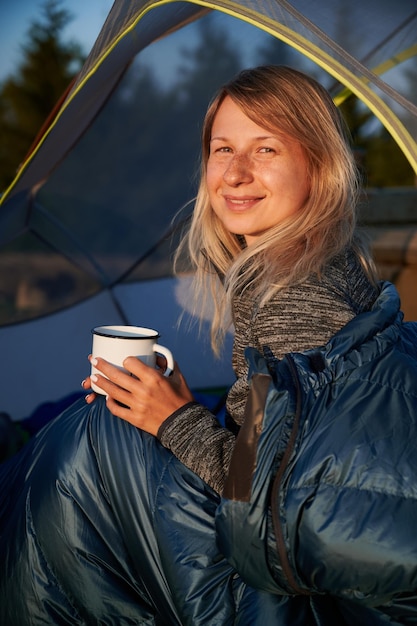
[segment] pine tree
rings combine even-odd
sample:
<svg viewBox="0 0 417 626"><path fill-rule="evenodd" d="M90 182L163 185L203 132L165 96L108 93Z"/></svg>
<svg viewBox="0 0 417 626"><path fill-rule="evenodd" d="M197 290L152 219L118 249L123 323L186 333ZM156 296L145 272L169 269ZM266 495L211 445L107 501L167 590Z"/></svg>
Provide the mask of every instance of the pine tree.
<svg viewBox="0 0 417 626"><path fill-rule="evenodd" d="M61 0L47 0L42 7L41 18L33 21L28 31L27 42L22 46L23 60L15 74L4 81L0 89L0 134L2 138L0 145L0 190L4 190L13 179L17 170L42 126L81 66L83 58L80 46L75 42L64 43L61 38L63 30L72 18L68 11L60 7Z"/></svg>

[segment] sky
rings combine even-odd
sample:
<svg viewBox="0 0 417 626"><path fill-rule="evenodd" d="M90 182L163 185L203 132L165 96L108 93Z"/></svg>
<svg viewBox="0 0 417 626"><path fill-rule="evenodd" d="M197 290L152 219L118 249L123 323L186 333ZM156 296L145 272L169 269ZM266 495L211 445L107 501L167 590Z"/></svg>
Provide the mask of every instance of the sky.
<svg viewBox="0 0 417 626"><path fill-rule="evenodd" d="M23 57L21 49L23 44L28 41L28 31L34 19L41 18L42 14L41 8L46 0L0 0L0 82L9 76L15 71ZM84 55L89 53L99 33L112 6L114 0L61 0L61 7L69 11L73 18L67 25L63 33L63 38L67 41L72 40L81 45ZM234 22L227 34L240 43L241 50L247 57L248 65L252 64L252 55L265 33L254 27L232 18L223 16L223 19L229 19ZM170 46L168 52L164 43L168 46L168 42L162 42L158 43L158 48L148 51L152 56L156 73L160 73L166 82L175 68L176 58L172 58L173 50ZM393 0L366 0L371 4L378 1L381 10L385 7L392 7ZM412 6L417 0L396 0L400 3ZM193 42L186 40L187 46ZM191 35L188 30L187 36Z"/></svg>
<svg viewBox="0 0 417 626"><path fill-rule="evenodd" d="M34 19L42 19L42 10L45 0L0 0L0 82L13 74L22 59L22 45L27 42L28 31ZM81 45L84 54L88 55L100 31L113 4L113 0L61 0L61 6L70 12L73 18L68 24L62 34L64 41L72 40ZM242 54L247 56L248 64L252 64L252 54L265 34L255 27L230 17L222 16L234 22L229 36L242 43ZM170 43L163 41L158 43L158 48L148 52L142 59L150 58L157 76L168 82L176 67L177 59ZM185 42L188 46L193 44L191 34L188 30L187 38Z"/></svg>
<svg viewBox="0 0 417 626"><path fill-rule="evenodd" d="M12 74L22 58L21 47L27 40L27 33L34 19L41 17L41 7L46 0L0 0L0 81ZM89 52L101 29L114 1L112 0L63 0L61 6L70 12L73 18L62 33L66 40L74 40L81 45L85 54Z"/></svg>

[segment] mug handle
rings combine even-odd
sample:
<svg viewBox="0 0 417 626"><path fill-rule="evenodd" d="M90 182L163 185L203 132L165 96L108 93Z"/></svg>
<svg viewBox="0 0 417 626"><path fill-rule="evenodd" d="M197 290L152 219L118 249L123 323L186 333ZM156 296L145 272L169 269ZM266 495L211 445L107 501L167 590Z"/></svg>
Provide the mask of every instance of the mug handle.
<svg viewBox="0 0 417 626"><path fill-rule="evenodd" d="M157 343L153 345L153 350L154 352L162 354L167 360L167 367L164 373L164 376L168 377L173 371L174 367L174 359L172 354L170 350L167 348Z"/></svg>

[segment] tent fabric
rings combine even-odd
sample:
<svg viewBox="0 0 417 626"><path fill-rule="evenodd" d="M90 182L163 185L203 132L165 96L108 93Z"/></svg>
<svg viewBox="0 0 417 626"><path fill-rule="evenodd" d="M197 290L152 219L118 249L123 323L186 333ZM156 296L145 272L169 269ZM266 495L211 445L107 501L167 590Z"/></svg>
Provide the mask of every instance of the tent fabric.
<svg viewBox="0 0 417 626"><path fill-rule="evenodd" d="M86 128L118 82L134 56L155 40L205 14L203 7L220 10L251 23L273 34L315 61L341 83L359 96L392 132L417 172L417 144L395 113L394 101L407 109L413 116L417 116L417 106L373 72L372 68L396 59L402 54L417 55L417 11L413 0L406 0L396 3L367 0L356 7L355 35L352 39L352 50L345 40L339 43L325 32L333 27L332 16L340 15L341 2L322 1L319 8L306 0L288 2L282 0L272 3L262 0L240 2L220 1L205 3L200 0L192 3L170 1L131 2L127 0L117 0L114 5L92 50L76 82L53 123L40 140L39 147L23 166L21 171L6 196L36 184L45 177ZM43 154L41 160L33 158L43 144L50 153L51 162ZM388 104L378 94L379 89L385 94ZM353 54L357 45L361 56ZM69 133L68 128L77 129L75 133ZM153 17L152 8L159 11ZM80 98L84 106L78 107ZM372 33L368 30L372 22Z"/></svg>
<svg viewBox="0 0 417 626"><path fill-rule="evenodd" d="M81 391L80 382L89 372L87 356L91 350L91 328L109 320L122 324L126 322L120 315L109 290L104 290L95 296L55 314L39 318L28 323L12 325L2 334L1 341L2 359L0 363L1 411L6 411L14 421L26 420L38 407L46 402L60 403L61 399L75 391ZM189 283L186 279L174 279L167 278L154 281L137 282L132 288L120 284L117 296L131 323L141 326L155 327L160 331L161 343L169 346L193 390L218 388L230 385L234 379L231 363L232 334L228 333L222 358L213 358L208 342L203 339L208 336L208 321L203 328L203 337L199 336L198 328L185 319L179 330L177 324L181 309L186 308Z"/></svg>
<svg viewBox="0 0 417 626"><path fill-rule="evenodd" d="M257 55L243 58L257 32L261 44L272 39L281 44L279 62L316 70L338 103L353 91L393 136L417 173L417 95L415 89L417 42L417 11L414 0L365 0L347 4L342 0L321 0L320 4L304 0L254 0L230 1L116 0L80 73L12 183L0 199L0 273L4 284L0 291L0 340L5 357L0 367L1 410L9 411L14 419L24 419L41 402L54 401L75 391L85 372L85 359L90 347L90 327L102 323L126 323L156 326L152 311L164 310L158 318L166 346L173 340L178 362L187 361L184 374L190 374L194 386L231 383L230 369L214 360L194 329L188 330L188 322L177 328L179 290L187 318L191 317L188 275L176 280L172 276L172 254L190 211L195 190L194 175L198 165L199 124L213 89L230 76L226 58L212 69L204 96L195 91L192 116L172 106L172 119L169 100L163 107L147 99L154 76L187 41L200 37L199 25L213 21L214 29L235 37L245 26L240 65L256 64ZM181 70L166 73L159 86L162 103L170 79L180 95L183 84ZM25 379L28 394L19 393L19 379ZM154 54L151 66L135 64ZM56 368L57 353L65 355L65 363ZM171 147L169 155L157 148L161 142ZM181 131L181 142L172 133L176 125ZM71 332L61 333L68 323Z"/></svg>

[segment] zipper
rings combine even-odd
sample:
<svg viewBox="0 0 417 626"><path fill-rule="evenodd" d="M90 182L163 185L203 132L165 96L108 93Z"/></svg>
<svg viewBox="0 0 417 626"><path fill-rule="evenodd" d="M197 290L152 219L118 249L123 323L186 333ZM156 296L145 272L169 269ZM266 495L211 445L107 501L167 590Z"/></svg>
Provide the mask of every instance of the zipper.
<svg viewBox="0 0 417 626"><path fill-rule="evenodd" d="M284 536L280 522L280 517L278 507L278 496L281 486L281 482L294 448L301 414L301 387L296 368L292 358L288 353L287 358L291 375L295 386L296 396L296 406L293 426L287 447L285 451L272 485L271 502L272 521L276 539L277 549L283 572L289 585L294 593L300 595L312 595L309 591L300 587L297 583L290 565L285 544Z"/></svg>

